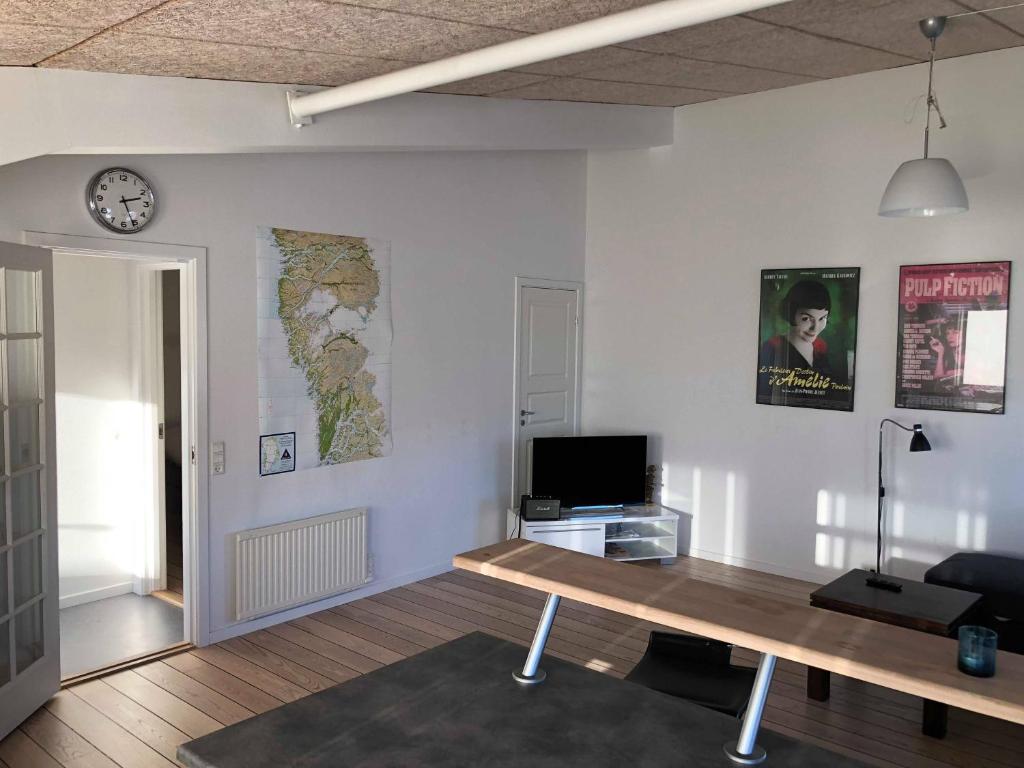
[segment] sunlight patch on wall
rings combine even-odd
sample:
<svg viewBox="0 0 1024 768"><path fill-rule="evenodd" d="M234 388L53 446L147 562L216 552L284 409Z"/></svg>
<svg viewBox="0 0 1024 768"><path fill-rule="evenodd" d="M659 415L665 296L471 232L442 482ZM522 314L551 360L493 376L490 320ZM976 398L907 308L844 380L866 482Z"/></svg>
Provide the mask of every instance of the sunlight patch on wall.
<svg viewBox="0 0 1024 768"><path fill-rule="evenodd" d="M958 549L966 549L969 547L970 533L970 524L971 522L969 513L965 510L959 510L956 515L956 525L955 542Z"/></svg>
<svg viewBox="0 0 1024 768"><path fill-rule="evenodd" d="M823 489L818 491L817 495L816 516L816 521L818 526L825 527L831 525L831 501L829 492Z"/></svg>

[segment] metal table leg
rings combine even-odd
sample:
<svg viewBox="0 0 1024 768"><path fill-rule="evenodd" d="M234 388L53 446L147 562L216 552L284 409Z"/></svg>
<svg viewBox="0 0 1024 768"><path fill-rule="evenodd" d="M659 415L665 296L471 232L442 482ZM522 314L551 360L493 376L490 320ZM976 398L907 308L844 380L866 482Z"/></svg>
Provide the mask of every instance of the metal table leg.
<svg viewBox="0 0 1024 768"><path fill-rule="evenodd" d="M745 714L743 720L738 740L735 744L730 742L724 745L725 754L734 762L740 765L755 765L764 761L767 755L765 750L755 743L777 658L769 654L762 654Z"/></svg>
<svg viewBox="0 0 1024 768"><path fill-rule="evenodd" d="M553 594L548 594L526 661L522 670L513 673L514 679L521 684L526 685L540 684L545 679L546 673L538 668L560 601L560 596Z"/></svg>

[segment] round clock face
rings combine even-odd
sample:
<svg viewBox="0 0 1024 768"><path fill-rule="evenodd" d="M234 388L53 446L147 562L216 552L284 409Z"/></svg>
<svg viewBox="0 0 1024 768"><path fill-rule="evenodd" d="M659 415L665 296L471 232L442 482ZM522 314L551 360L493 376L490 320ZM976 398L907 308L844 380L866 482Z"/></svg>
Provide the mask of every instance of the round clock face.
<svg viewBox="0 0 1024 768"><path fill-rule="evenodd" d="M155 196L151 186L145 178L136 172L125 168L110 168L97 173L91 180L86 190L86 199L91 214L96 221L108 229L119 233L134 232L142 229L154 218L156 205Z"/></svg>

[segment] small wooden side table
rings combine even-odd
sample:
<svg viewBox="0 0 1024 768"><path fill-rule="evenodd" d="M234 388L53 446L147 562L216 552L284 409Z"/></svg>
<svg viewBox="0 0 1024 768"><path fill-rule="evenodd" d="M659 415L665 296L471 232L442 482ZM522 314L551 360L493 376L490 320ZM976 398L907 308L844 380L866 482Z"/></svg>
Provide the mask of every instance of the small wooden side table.
<svg viewBox="0 0 1024 768"><path fill-rule="evenodd" d="M971 614L981 600L981 594L893 577L886 577L902 586L902 591L896 592L867 586L866 581L872 573L862 569L854 569L812 593L809 600L812 606L925 632L946 636L952 636L960 625L969 622ZM926 735L942 739L946 734L948 708L945 704L924 699L922 732ZM812 700L827 701L830 694L830 672L808 666L807 694ZM884 653L886 649L880 648L878 653ZM951 657L950 664L955 664L955 659Z"/></svg>

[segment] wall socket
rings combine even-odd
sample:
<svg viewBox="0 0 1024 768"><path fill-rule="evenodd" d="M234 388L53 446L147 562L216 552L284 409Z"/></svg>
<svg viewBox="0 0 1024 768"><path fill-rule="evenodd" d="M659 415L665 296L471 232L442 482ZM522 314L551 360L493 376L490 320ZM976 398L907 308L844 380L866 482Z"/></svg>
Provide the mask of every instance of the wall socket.
<svg viewBox="0 0 1024 768"><path fill-rule="evenodd" d="M225 456L225 442L215 442L212 444L211 457L211 465L213 474L218 475L225 474L226 469Z"/></svg>

